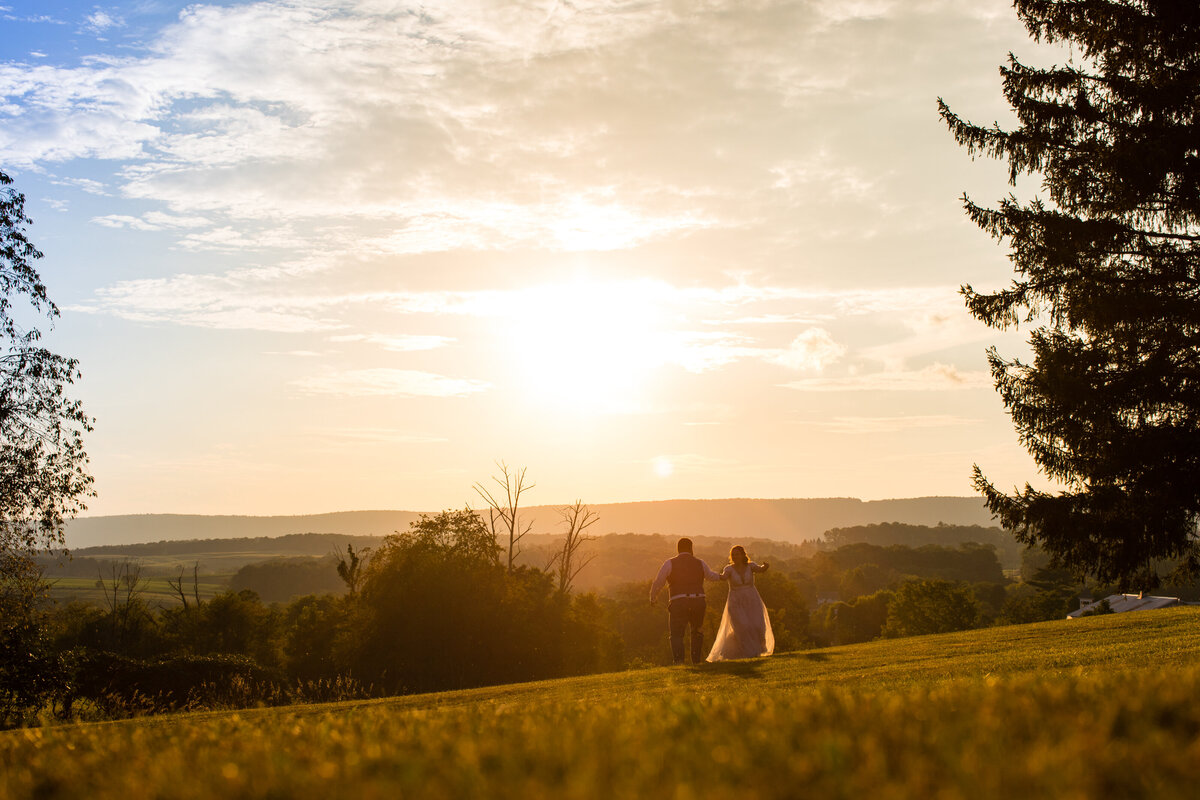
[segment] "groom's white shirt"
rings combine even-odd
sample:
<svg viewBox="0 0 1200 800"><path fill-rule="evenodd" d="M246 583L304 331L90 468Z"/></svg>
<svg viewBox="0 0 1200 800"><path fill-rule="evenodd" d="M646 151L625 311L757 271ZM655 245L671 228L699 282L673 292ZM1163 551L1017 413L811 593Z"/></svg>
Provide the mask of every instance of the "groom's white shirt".
<svg viewBox="0 0 1200 800"><path fill-rule="evenodd" d="M650 594L650 600L652 604L656 597L666 583L671 573L673 563L674 559L668 559L663 564L651 587ZM717 581L721 580L721 576L713 571L704 560L696 559L700 563L705 578L710 581ZM674 599L674 596L668 599Z"/></svg>

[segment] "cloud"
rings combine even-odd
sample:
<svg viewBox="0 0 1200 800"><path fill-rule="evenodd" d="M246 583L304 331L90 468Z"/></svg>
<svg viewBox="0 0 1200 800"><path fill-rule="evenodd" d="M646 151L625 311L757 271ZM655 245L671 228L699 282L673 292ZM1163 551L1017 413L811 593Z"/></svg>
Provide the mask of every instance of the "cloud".
<svg viewBox="0 0 1200 800"><path fill-rule="evenodd" d="M767 360L797 371L821 371L841 358L846 352L845 346L837 344L826 330L819 328L810 328L796 337L789 346L781 351L767 355Z"/></svg>
<svg viewBox="0 0 1200 800"><path fill-rule="evenodd" d="M486 381L452 378L427 372L386 368L373 368L328 373L297 380L291 384L303 392L311 394L324 394L348 397L394 396L411 397L464 397L487 390L490 386Z"/></svg>
<svg viewBox="0 0 1200 800"><path fill-rule="evenodd" d="M304 242L304 237L290 226L284 226L260 228L239 228L228 226L186 234L180 242L181 247L188 250L197 251L242 252L253 250L274 249L287 250L300 248ZM201 217L179 217L175 219L197 220Z"/></svg>
<svg viewBox="0 0 1200 800"><path fill-rule="evenodd" d="M103 10L97 9L85 19L85 29L92 33L100 34L111 28L123 27L124 23L122 19L114 16Z"/></svg>
<svg viewBox="0 0 1200 800"><path fill-rule="evenodd" d="M59 178L51 181L54 185L73 186L81 189L86 193L98 196L109 196L109 192L103 183L91 179L81 178Z"/></svg>
<svg viewBox="0 0 1200 800"><path fill-rule="evenodd" d="M866 434L870 435L924 429L952 428L978 424L979 420L948 415L911 415L909 416L874 417L835 417L825 422L805 423L840 434Z"/></svg>
<svg viewBox="0 0 1200 800"><path fill-rule="evenodd" d="M810 392L840 392L883 391L900 392L990 389L992 385L990 374L986 372L965 372L947 364L934 364L919 370L875 372L864 375L802 379L782 384L786 388Z"/></svg>
<svg viewBox="0 0 1200 800"><path fill-rule="evenodd" d="M775 176L771 187L790 193L811 193L818 190L823 197L835 199L867 200L880 193L879 176L868 176L860 166L849 164L837 164L835 156L822 149L801 161L789 160L772 166L769 171Z"/></svg>
<svg viewBox="0 0 1200 800"><path fill-rule="evenodd" d="M449 441L446 437L426 434L416 434L394 429L377 427L369 428L335 427L313 428L305 433L325 441L327 446L331 445L348 449L358 448L362 443L411 444L437 444Z"/></svg>
<svg viewBox="0 0 1200 800"><path fill-rule="evenodd" d="M44 24L63 25L69 24L65 20L61 20L48 15L38 15L20 16L12 15L12 7L6 6L0 6L0 12L8 12L3 19L18 22Z"/></svg>
<svg viewBox="0 0 1200 800"><path fill-rule="evenodd" d="M390 352L407 352L431 350L443 347L456 341L451 337L432 335L415 335L405 334L395 335L373 334L346 334L331 336L328 340L339 343L364 342L377 345Z"/></svg>
<svg viewBox="0 0 1200 800"><path fill-rule="evenodd" d="M321 312L331 304L327 297L290 293L279 285L282 277L294 277L307 269L308 265L302 262L283 268L234 270L218 275L177 274L169 278L141 279L121 282L97 291L91 301L69 305L66 309L77 313L108 314L127 320L149 323L163 323L204 328L256 330L289 333L326 331L343 327L343 323Z"/></svg>
<svg viewBox="0 0 1200 800"><path fill-rule="evenodd" d="M815 4L819 14L829 22L835 24L854 21L878 19L886 16L894 10L897 0L818 0Z"/></svg>
<svg viewBox="0 0 1200 800"><path fill-rule="evenodd" d="M768 347L760 344L750 337L742 334L686 331L674 335L669 349L671 361L689 371L696 373L709 372L743 360L758 360L782 366L790 370L820 372L843 356L847 348L834 341L828 331L820 328L809 328L799 334L786 347Z"/></svg>
<svg viewBox="0 0 1200 800"><path fill-rule="evenodd" d="M325 246L339 235L310 221L333 216L364 228L355 233L383 253L404 254L527 247L559 252L617 251L655 242L791 219L798 239L845 234L827 219L832 205L868 206L872 229L882 230L910 187L896 188L898 166L922 160L903 145L905 116L893 113L909 99L880 88L871 64L890 64L887 75L903 74L914 53L900 38L869 40L879 58L864 59L854 34L830 21L921 18L933 6L891 2L744 3L725 0L689 7L611 0L556 4L429 0L418 11L377 0L263 0L247 4L187 6L174 23L115 56L86 57L74 66L11 63L0 66L0 154L6 163L29 166L85 158L113 160L122 196L164 204L176 216L209 216L213 234L186 236L188 250ZM225 230L249 219L293 232L273 242L238 239ZM866 92L874 95L869 119L843 114L845 104ZM96 10L91 24L107 30L121 22L110 12ZM936 8L950 26L965 12L944 3ZM879 138L880 119L894 135Z"/></svg>
<svg viewBox="0 0 1200 800"><path fill-rule="evenodd" d="M155 231L203 227L210 223L207 218L194 216L188 217L168 214L161 212L151 211L139 217L112 214L93 218L92 222L105 227L116 228L128 228L141 231Z"/></svg>

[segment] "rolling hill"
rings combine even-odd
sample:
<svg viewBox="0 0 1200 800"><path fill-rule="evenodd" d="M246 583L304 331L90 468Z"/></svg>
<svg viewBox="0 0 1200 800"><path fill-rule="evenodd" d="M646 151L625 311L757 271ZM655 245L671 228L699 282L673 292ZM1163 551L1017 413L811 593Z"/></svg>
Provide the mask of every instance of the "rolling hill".
<svg viewBox="0 0 1200 800"><path fill-rule="evenodd" d="M885 522L927 524L991 525L990 515L978 497L928 497L869 501L852 498L675 500L590 505L601 516L594 533L657 533L673 536L686 535L777 540L796 543L819 538L830 528ZM302 533L328 533L381 536L406 529L421 511L352 511L300 516L219 516L158 514L81 517L67 524L67 545L73 549L96 546L177 540L276 537ZM535 506L527 509L536 533L552 533L561 526L555 506Z"/></svg>

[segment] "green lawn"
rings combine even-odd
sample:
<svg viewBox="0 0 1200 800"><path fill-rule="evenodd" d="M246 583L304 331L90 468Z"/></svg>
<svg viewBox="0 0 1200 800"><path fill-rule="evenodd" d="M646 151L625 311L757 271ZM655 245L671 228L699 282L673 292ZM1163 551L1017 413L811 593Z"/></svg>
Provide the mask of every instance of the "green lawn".
<svg viewBox="0 0 1200 800"><path fill-rule="evenodd" d="M1001 628L797 653L712 667L657 668L609 675L366 702L185 715L0 733L0 796L18 798L609 798L1018 798L1196 798L1200 776L1200 609L1184 608Z"/></svg>

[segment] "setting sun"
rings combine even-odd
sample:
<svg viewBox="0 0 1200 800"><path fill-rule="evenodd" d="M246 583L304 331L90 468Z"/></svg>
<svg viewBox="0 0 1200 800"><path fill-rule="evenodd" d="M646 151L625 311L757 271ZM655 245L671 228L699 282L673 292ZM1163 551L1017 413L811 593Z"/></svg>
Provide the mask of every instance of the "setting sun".
<svg viewBox="0 0 1200 800"><path fill-rule="evenodd" d="M666 310L655 300L651 284L635 282L619 283L580 280L534 288L521 292L510 310L501 318L502 334L529 401L564 414L611 414L643 411L648 400L648 386L657 370L670 360L670 341L667 332Z"/></svg>

